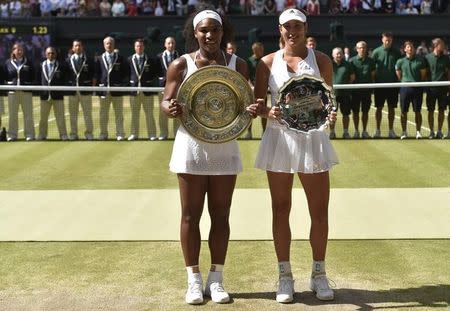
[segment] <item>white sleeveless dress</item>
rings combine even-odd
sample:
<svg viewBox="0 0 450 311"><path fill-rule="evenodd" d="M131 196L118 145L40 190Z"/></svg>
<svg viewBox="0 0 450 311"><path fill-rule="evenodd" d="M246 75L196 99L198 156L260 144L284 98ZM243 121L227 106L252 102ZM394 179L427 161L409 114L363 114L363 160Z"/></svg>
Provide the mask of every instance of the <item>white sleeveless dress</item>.
<svg viewBox="0 0 450 311"><path fill-rule="evenodd" d="M307 132L299 132L289 129L284 125L280 124L277 120L268 119L267 126L263 136L261 142L255 165L255 167L263 170L276 172L295 173L299 172L306 173L316 173L330 170L333 165L338 163L338 159L329 138L329 134L326 130L326 126ZM269 80L269 87L272 99L272 106L276 104L279 95L278 91L289 78L303 74L307 74L320 77L320 71L317 64L313 49L308 49L308 56L298 64L298 69L296 73L289 72L287 65L283 58L284 50L280 50L275 53L271 69Z"/></svg>
<svg viewBox="0 0 450 311"><path fill-rule="evenodd" d="M236 175L242 171L242 165L238 143L234 140L228 142L215 144L216 143L208 143L197 139L190 135L183 126L180 126L176 134L170 164L170 171L176 173L185 173L197 175ZM184 80L198 69L194 61L188 53L183 55L187 63L187 71ZM233 54L227 67L236 71L236 61L237 57Z"/></svg>

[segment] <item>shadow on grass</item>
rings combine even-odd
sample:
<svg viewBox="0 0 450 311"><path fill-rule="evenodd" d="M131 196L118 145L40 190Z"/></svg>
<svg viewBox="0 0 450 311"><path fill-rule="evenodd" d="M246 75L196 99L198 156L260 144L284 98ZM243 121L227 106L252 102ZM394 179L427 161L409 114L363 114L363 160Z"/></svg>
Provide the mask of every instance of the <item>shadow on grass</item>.
<svg viewBox="0 0 450 311"><path fill-rule="evenodd" d="M312 306L329 305L327 306L353 305L361 310L368 310L390 308L419 307L442 308L450 306L450 285L443 284L437 285L429 285L413 288L381 290L347 289L348 288L335 289L335 299L332 301L320 301L316 299L311 291L306 292L296 293L294 299L294 303L297 303ZM258 299L275 300L275 292L257 292L255 293L232 293L233 299ZM373 304L384 304L378 307ZM395 305L388 305L391 303Z"/></svg>

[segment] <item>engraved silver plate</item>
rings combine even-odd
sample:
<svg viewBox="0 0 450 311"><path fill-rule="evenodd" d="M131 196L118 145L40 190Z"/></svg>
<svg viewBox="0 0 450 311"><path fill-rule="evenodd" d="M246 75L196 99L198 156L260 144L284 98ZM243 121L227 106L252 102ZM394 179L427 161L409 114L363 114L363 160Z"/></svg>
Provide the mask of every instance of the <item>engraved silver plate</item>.
<svg viewBox="0 0 450 311"><path fill-rule="evenodd" d="M250 114L246 111L246 107L254 102L253 98L253 93L249 84L241 74L224 66L214 65L201 68L188 77L182 84L179 89L177 96L177 102L184 104L184 110L181 119L182 124L191 135L201 140L212 143L222 143L237 138L245 131L252 121Z"/></svg>
<svg viewBox="0 0 450 311"><path fill-rule="evenodd" d="M331 87L326 84L323 79L308 75L300 75L290 79L279 89L279 96L277 104L281 109L282 112L280 122L292 130L306 132L319 128L327 123L327 117L336 105L335 95Z"/></svg>

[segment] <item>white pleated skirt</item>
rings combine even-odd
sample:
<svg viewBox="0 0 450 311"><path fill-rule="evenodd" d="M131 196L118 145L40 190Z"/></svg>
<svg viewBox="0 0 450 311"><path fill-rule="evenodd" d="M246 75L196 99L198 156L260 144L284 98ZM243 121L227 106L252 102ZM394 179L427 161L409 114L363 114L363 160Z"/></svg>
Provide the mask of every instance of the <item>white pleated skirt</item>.
<svg viewBox="0 0 450 311"><path fill-rule="evenodd" d="M239 148L238 144L236 140L217 144L204 142L193 137L189 134L183 126L180 126L175 137L172 154L169 166L171 172L178 173L185 173L197 175L235 175L242 172L242 165Z"/></svg>
<svg viewBox="0 0 450 311"><path fill-rule="evenodd" d="M325 127L305 133L292 130L274 120L268 119L267 127L262 138L258 154L256 160L255 167L263 170L276 172L293 173L301 172L309 174L329 171L333 165L338 164L338 158L332 145Z"/></svg>

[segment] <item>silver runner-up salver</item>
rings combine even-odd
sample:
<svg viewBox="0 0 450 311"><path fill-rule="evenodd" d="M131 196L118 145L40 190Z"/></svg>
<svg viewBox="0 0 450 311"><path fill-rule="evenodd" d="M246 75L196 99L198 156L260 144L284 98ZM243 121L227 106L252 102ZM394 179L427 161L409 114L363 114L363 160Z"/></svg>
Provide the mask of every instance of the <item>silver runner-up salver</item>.
<svg viewBox="0 0 450 311"><path fill-rule="evenodd" d="M183 105L183 113L180 118L181 122L187 131L193 136L203 141L214 143L223 143L239 137L248 127L251 124L252 118L245 108L254 102L252 89L249 84L241 74L224 66L212 65L201 68L188 77L180 86L177 96L177 102Z"/></svg>
<svg viewBox="0 0 450 311"><path fill-rule="evenodd" d="M331 87L326 84L323 79L308 75L300 75L289 79L279 90L279 96L277 104L281 109L282 114L279 122L285 125L290 129L296 131L307 132L311 130L318 129L327 123L329 113L336 107L336 102L334 93Z"/></svg>

